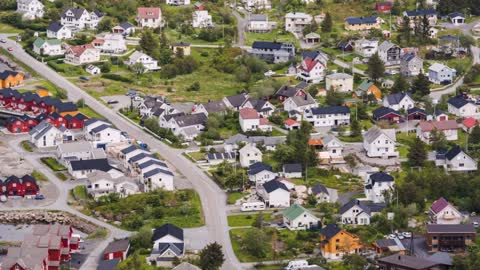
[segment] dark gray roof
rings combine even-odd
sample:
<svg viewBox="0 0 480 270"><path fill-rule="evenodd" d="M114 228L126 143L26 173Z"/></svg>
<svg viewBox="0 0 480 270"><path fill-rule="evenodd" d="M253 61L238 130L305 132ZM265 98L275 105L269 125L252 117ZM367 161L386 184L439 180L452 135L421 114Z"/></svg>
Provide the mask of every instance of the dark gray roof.
<svg viewBox="0 0 480 270"><path fill-rule="evenodd" d="M285 164L282 166L283 170L283 172L287 173L291 173L302 172L302 165L298 163L294 163L296 164Z"/></svg>
<svg viewBox="0 0 480 270"><path fill-rule="evenodd" d="M205 103L202 104L208 113L223 112L227 110L227 108L225 104L222 100L218 101L212 101Z"/></svg>
<svg viewBox="0 0 480 270"><path fill-rule="evenodd" d="M130 163L138 161L146 157L156 158L155 157L153 154L149 153L141 153L139 154L134 156L129 159L128 162Z"/></svg>
<svg viewBox="0 0 480 270"><path fill-rule="evenodd" d="M226 98L230 103L233 107L237 108L244 104L247 99L247 95L245 93L241 93L241 94L226 97Z"/></svg>
<svg viewBox="0 0 480 270"><path fill-rule="evenodd" d="M382 171L381 172L377 172L370 175L370 177L372 185L377 182L393 182L394 180L394 178L390 175Z"/></svg>
<svg viewBox="0 0 480 270"><path fill-rule="evenodd" d="M407 96L409 96L411 99L410 93L406 92L408 93L399 93L391 94L386 97L388 102L390 105L394 105L398 104Z"/></svg>
<svg viewBox="0 0 480 270"><path fill-rule="evenodd" d="M98 265L96 269L99 270L112 270L116 269L118 264L121 262L120 258L114 258L116 259L108 260L101 260Z"/></svg>
<svg viewBox="0 0 480 270"><path fill-rule="evenodd" d="M91 133L97 133L107 129L111 127L112 126L105 124L101 124L103 125L100 125L91 130Z"/></svg>
<svg viewBox="0 0 480 270"><path fill-rule="evenodd" d="M55 33L59 31L61 28L62 30L63 25L61 25L61 23L57 21L52 23L48 26L47 30L50 31L55 32Z"/></svg>
<svg viewBox="0 0 480 270"><path fill-rule="evenodd" d="M172 224L168 223L167 223L155 229L152 236L152 240L155 241L165 236L170 235L182 241L184 240L184 234L183 229L180 228Z"/></svg>
<svg viewBox="0 0 480 270"><path fill-rule="evenodd" d="M425 259L412 256L396 254L393 255L389 256L378 259L379 264L380 263L386 263L392 265L398 266L407 269L418 270L429 269L432 267L439 265L439 263L435 262Z"/></svg>
<svg viewBox="0 0 480 270"><path fill-rule="evenodd" d="M69 10L74 14L73 17L74 18L77 20L81 17L85 10L84 8L80 8L76 7L78 8L64 8L60 14L60 17L64 17L67 18L66 14Z"/></svg>
<svg viewBox="0 0 480 270"><path fill-rule="evenodd" d="M393 109L388 107L383 106L376 109L372 112L374 120L379 120L384 116L388 115L389 114L395 114L399 116L401 116L401 114L397 111Z"/></svg>
<svg viewBox="0 0 480 270"><path fill-rule="evenodd" d="M445 156L448 160L452 160L454 158L463 151L462 150L460 147L461 146L456 145L450 149L445 155Z"/></svg>
<svg viewBox="0 0 480 270"><path fill-rule="evenodd" d="M426 232L429 233L476 233L476 231L473 225L474 224L427 224L426 227Z"/></svg>
<svg viewBox="0 0 480 270"><path fill-rule="evenodd" d="M164 174L168 175L173 176L173 173L167 170L165 170L158 168L156 168L152 170L145 173L144 176L146 178L150 177L154 175L160 174Z"/></svg>
<svg viewBox="0 0 480 270"><path fill-rule="evenodd" d="M322 107L312 108L311 110L313 115L330 114L341 114L350 113L349 107L345 106L333 106L329 107Z"/></svg>
<svg viewBox="0 0 480 270"><path fill-rule="evenodd" d="M407 113L408 115L416 113L421 113L419 114L427 115L426 111L420 108L414 107L409 109L408 108Z"/></svg>
<svg viewBox="0 0 480 270"><path fill-rule="evenodd" d="M327 240L330 239L337 234L342 230L337 224L328 224L328 225L320 230L320 233L325 236Z"/></svg>
<svg viewBox="0 0 480 270"><path fill-rule="evenodd" d="M343 205L340 209L340 214L343 214L354 206L357 205L366 213L370 215L371 215L371 213L381 212L386 206L386 204L382 203L373 203L361 201L357 199L352 199L352 200Z"/></svg>
<svg viewBox="0 0 480 270"><path fill-rule="evenodd" d="M265 170L272 172L272 167L262 162L257 162L249 166L248 171L248 175L255 175Z"/></svg>
<svg viewBox="0 0 480 270"><path fill-rule="evenodd" d="M80 160L75 160L70 162L73 171L90 170L98 170L106 172L112 169L112 168L105 157L104 159L100 159Z"/></svg>
<svg viewBox="0 0 480 270"><path fill-rule="evenodd" d="M175 116L173 117L179 126L180 127L185 127L197 125L201 125L205 124L208 118L207 117L204 113L199 113L197 114L181 115Z"/></svg>
<svg viewBox="0 0 480 270"><path fill-rule="evenodd" d="M313 186L311 190L314 195L316 195L322 193L329 194L328 190L325 186L321 184L316 184L318 185Z"/></svg>
<svg viewBox="0 0 480 270"><path fill-rule="evenodd" d="M211 153L207 154L207 159L210 160L220 160L231 159L235 159L236 157L236 156L235 152L228 152L226 153Z"/></svg>
<svg viewBox="0 0 480 270"><path fill-rule="evenodd" d="M126 154L127 154L141 148L137 147L139 146L133 145L132 145L128 146L128 147L121 150L121 153Z"/></svg>
<svg viewBox="0 0 480 270"><path fill-rule="evenodd" d="M166 163L163 162L157 159L151 159L147 161L138 165L139 168L142 169L152 165L159 165L163 167L168 168L166 164Z"/></svg>
<svg viewBox="0 0 480 270"><path fill-rule="evenodd" d="M270 193L278 189L283 189L288 192L289 191L285 184L279 181L275 180L271 180L263 184L264 189L268 192L266 193Z"/></svg>
<svg viewBox="0 0 480 270"><path fill-rule="evenodd" d="M133 25L131 23L127 22L122 22L119 26L126 30L133 27Z"/></svg>
<svg viewBox="0 0 480 270"><path fill-rule="evenodd" d="M468 102L468 101L460 97L452 97L454 98L450 98L448 101L449 104L457 108L461 108L467 104Z"/></svg>
<svg viewBox="0 0 480 270"><path fill-rule="evenodd" d="M159 243L158 248L158 252L161 254L168 250L171 250L177 257L182 255L183 253L184 244L182 243Z"/></svg>
<svg viewBox="0 0 480 270"><path fill-rule="evenodd" d="M124 238L126 239L122 239L111 242L108 245L105 249L103 254L110 253L121 251L127 251L130 245L130 242L128 238Z"/></svg>

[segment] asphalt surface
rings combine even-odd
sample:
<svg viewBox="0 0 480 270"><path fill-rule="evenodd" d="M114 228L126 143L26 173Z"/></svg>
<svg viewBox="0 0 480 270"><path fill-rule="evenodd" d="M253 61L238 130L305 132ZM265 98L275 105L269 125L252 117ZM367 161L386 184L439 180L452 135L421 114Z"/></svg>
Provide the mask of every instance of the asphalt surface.
<svg viewBox="0 0 480 270"><path fill-rule="evenodd" d="M114 124L117 128L126 132L133 138L138 139L148 144L154 152L158 152L163 157L188 179L200 196L208 235L211 242L215 241L222 245L226 260L221 269L243 269L233 251L229 237L226 213L226 194L197 166L181 155L181 151L169 147L152 136L146 133L138 127L117 114L112 110L86 93L78 87L61 76L44 64L41 63L26 53L21 46L14 41L7 39L7 43L2 43L0 46L7 50L8 46L13 48L12 54L20 61L27 65L57 86L66 90L68 94L68 98L73 101L83 98L86 104L98 113L106 118ZM95 258L88 258L82 269L95 269L98 259L99 250ZM79 216L95 220L82 214L77 211ZM60 190L61 193L67 194L67 190ZM119 230L110 226L106 228Z"/></svg>
<svg viewBox="0 0 480 270"><path fill-rule="evenodd" d="M245 44L245 33L247 26L248 21L247 20L248 15L242 12L244 14L240 14L237 10L233 9L232 8L232 13L235 17L237 20L237 31L238 35L237 39L236 46L243 47Z"/></svg>

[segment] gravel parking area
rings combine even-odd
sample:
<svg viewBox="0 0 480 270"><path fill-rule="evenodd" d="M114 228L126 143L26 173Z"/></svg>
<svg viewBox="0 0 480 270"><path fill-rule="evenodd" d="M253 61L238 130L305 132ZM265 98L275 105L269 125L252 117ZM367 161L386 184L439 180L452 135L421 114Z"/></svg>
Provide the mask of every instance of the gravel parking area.
<svg viewBox="0 0 480 270"><path fill-rule="evenodd" d="M112 108L113 109L117 111L121 109L122 108L129 107L131 103L131 99L129 96L123 95L116 95L112 96L105 96L100 98L107 104L110 102L117 101L118 103L113 104L109 104ZM134 106L135 106L139 103L138 101L134 101Z"/></svg>

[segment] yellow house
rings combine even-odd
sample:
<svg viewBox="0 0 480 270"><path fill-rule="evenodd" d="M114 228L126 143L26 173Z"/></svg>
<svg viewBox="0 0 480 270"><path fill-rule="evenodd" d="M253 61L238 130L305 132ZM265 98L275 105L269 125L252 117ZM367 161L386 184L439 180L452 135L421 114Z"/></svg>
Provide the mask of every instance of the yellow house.
<svg viewBox="0 0 480 270"><path fill-rule="evenodd" d="M23 86L24 84L24 74L20 72L18 72L7 70L2 71L4 72L0 72L0 88L10 88L14 87Z"/></svg>
<svg viewBox="0 0 480 270"><path fill-rule="evenodd" d="M346 30L355 31L359 31L375 29L379 29L381 28L381 24L383 21L383 19L377 16L372 16L368 17L349 17L345 19L345 28Z"/></svg>
<svg viewBox="0 0 480 270"><path fill-rule="evenodd" d="M39 86L37 86L36 89L36 94L40 97L45 97L50 96L49 90L43 87Z"/></svg>
<svg viewBox="0 0 480 270"><path fill-rule="evenodd" d="M377 100L381 100L382 96L382 92L372 81L368 80L364 80L360 85L358 88L359 89L352 94L353 98L365 98L365 94L368 95L373 95Z"/></svg>
<svg viewBox="0 0 480 270"><path fill-rule="evenodd" d="M352 234L344 230L335 224L328 224L327 226L320 230L320 239L322 256L328 260L342 260L343 255L355 253L359 253L363 247L358 236Z"/></svg>
<svg viewBox="0 0 480 270"><path fill-rule="evenodd" d="M179 49L182 49L183 51L183 55L187 56L191 54L191 45L190 43L182 42L178 42L180 43L175 43L171 44L171 48L173 51L175 55Z"/></svg>

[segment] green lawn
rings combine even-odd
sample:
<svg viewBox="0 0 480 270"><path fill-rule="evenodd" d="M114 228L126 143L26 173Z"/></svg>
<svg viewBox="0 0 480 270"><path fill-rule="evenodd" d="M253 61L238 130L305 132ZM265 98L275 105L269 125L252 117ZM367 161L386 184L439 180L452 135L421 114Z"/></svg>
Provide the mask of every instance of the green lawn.
<svg viewBox="0 0 480 270"><path fill-rule="evenodd" d="M92 240L95 239L105 239L108 235L108 230L102 227L98 227L94 232L88 235L86 239Z"/></svg>
<svg viewBox="0 0 480 270"><path fill-rule="evenodd" d="M69 178L66 174L61 172L58 172L54 174L60 179L60 180L65 181L69 179Z"/></svg>
<svg viewBox="0 0 480 270"><path fill-rule="evenodd" d="M307 172L307 183L303 182L310 188L318 183L325 185L326 187L338 189L338 191L342 193L354 191L358 191L363 190L363 185L362 180L355 176L348 174L343 174L337 171L318 169L320 168L309 168Z"/></svg>
<svg viewBox="0 0 480 270"><path fill-rule="evenodd" d="M269 41L286 42L290 42L294 44L298 49L299 47L299 43L297 39L290 33L286 33L282 30L284 29L277 29L279 28L275 29L271 32L267 33L254 33L246 32L245 35L246 41L245 39L245 44L246 46L250 46L252 45L254 41Z"/></svg>
<svg viewBox="0 0 480 270"><path fill-rule="evenodd" d="M3 23L0 23L0 33L6 33L10 34L21 33L22 31L22 30L15 27L11 25ZM1 17L3 13L0 13L0 15Z"/></svg>
<svg viewBox="0 0 480 270"><path fill-rule="evenodd" d="M89 200L89 197L85 185L78 185L72 189L72 191L75 197L82 200Z"/></svg>
<svg viewBox="0 0 480 270"><path fill-rule="evenodd" d="M199 152L189 152L188 154L195 162L197 161L204 160L205 158L205 153Z"/></svg>
<svg viewBox="0 0 480 270"><path fill-rule="evenodd" d="M235 192L231 192L227 193L227 204L235 204L237 200L247 195L249 193Z"/></svg>
<svg viewBox="0 0 480 270"><path fill-rule="evenodd" d="M58 162L55 158L51 157L43 157L45 158L41 158L42 163L43 163L48 166L51 170L56 171L63 171L67 169L67 168L60 164Z"/></svg>
<svg viewBox="0 0 480 270"><path fill-rule="evenodd" d="M363 141L363 137L361 136L356 137L346 136L339 136L339 139L344 142L361 142Z"/></svg>
<svg viewBox="0 0 480 270"><path fill-rule="evenodd" d="M228 221L228 225L231 227L250 226L254 223L258 215L259 214L247 214L245 215L235 215L229 216L227 217ZM263 220L267 222L271 220L271 213L263 213Z"/></svg>
<svg viewBox="0 0 480 270"><path fill-rule="evenodd" d="M31 174L31 176L35 178L37 181L44 182L48 181L47 177L42 173L38 171L34 170Z"/></svg>
<svg viewBox="0 0 480 270"><path fill-rule="evenodd" d="M23 141L21 143L22 148L26 151L29 152L33 152L33 147L31 143L27 140Z"/></svg>
<svg viewBox="0 0 480 270"><path fill-rule="evenodd" d="M85 115L90 118L106 119L105 117L99 114L88 106L86 105L82 106L84 107L79 107L78 110L81 113Z"/></svg>

